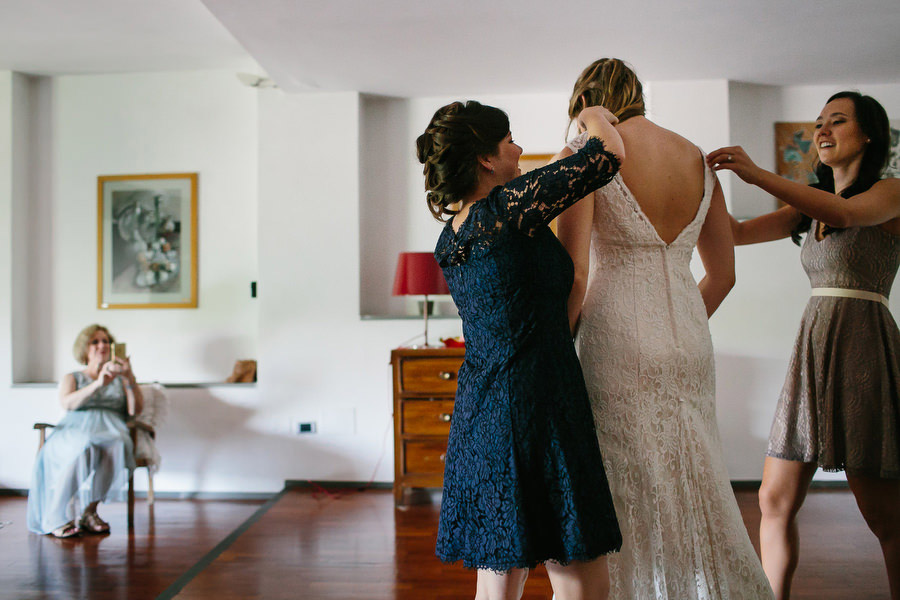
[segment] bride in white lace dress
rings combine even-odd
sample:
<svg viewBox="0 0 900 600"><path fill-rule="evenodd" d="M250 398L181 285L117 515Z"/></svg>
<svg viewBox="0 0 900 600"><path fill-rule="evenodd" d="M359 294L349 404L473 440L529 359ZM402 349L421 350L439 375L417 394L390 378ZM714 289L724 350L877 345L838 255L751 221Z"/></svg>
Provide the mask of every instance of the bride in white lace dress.
<svg viewBox="0 0 900 600"><path fill-rule="evenodd" d="M569 110L577 114L584 106L603 105L621 119L617 128L625 143L628 162L610 184L579 203L559 219L560 238L575 262L576 280L570 300L570 315L591 400L604 462L624 540L621 554L610 556L611 599L730 600L772 598L771 591L739 513L723 458L715 413L715 371L708 319L734 284L733 242L722 192L714 173L706 168L702 152L689 141L646 120L640 83L631 69L617 59L601 59L587 68L576 84ZM707 274L698 285L688 268L696 245Z"/></svg>

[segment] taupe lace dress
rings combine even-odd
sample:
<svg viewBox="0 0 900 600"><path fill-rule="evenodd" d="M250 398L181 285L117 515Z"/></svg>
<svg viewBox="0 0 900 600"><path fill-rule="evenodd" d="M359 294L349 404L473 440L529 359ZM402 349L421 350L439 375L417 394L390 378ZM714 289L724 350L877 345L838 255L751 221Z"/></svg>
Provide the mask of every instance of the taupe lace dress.
<svg viewBox="0 0 900 600"><path fill-rule="evenodd" d="M886 478L900 478L900 332L886 304L875 299L812 295L804 312L785 383L778 404L767 451L769 456L790 460L816 463L825 470L845 470L851 473ZM833 232L820 241L814 236L819 224L815 222L803 245L801 260L813 288L833 288L859 290L888 296L900 262L900 239L877 227L855 227Z"/></svg>

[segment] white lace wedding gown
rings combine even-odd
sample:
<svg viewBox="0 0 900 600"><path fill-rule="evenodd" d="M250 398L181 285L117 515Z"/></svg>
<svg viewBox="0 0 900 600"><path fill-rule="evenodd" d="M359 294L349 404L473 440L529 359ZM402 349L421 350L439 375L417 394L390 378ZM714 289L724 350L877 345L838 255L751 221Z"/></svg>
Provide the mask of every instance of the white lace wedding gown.
<svg viewBox="0 0 900 600"><path fill-rule="evenodd" d="M610 556L611 600L732 600L772 598L772 594L739 512L723 459L715 412L715 377L713 352L704 304L688 265L710 204L716 176L706 168L704 195L695 218L670 245L663 242L620 176L595 193L589 281L576 342L591 400L604 462L624 540L621 553Z"/></svg>

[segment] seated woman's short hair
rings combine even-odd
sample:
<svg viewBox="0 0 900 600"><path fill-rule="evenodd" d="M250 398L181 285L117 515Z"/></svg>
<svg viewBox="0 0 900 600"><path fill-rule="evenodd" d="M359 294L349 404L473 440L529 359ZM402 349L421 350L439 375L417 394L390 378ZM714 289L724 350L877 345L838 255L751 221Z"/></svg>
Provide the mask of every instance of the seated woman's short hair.
<svg viewBox="0 0 900 600"><path fill-rule="evenodd" d="M73 346L73 355L80 364L86 365L88 361L88 346L91 339L97 331L103 331L108 336L110 343L114 343L115 339L106 327L98 324L92 324L81 330L77 337Z"/></svg>

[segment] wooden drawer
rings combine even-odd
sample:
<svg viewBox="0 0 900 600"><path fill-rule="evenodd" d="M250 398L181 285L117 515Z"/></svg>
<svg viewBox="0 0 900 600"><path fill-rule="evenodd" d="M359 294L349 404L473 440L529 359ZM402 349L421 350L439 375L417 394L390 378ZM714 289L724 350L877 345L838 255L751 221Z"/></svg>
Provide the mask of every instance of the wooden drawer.
<svg viewBox="0 0 900 600"><path fill-rule="evenodd" d="M442 474L444 469L444 460L447 447L447 439L440 440L408 440L404 442L404 452L405 472L409 474Z"/></svg>
<svg viewBox="0 0 900 600"><path fill-rule="evenodd" d="M413 491L441 487L445 465L444 461L458 380L458 373L465 356L464 348L400 348L391 351L394 410L394 499L399 506L429 498Z"/></svg>
<svg viewBox="0 0 900 600"><path fill-rule="evenodd" d="M446 437L449 433L451 417L453 412L454 402L450 400L427 401L423 400L406 400L402 406L402 421L404 434L421 435L441 435Z"/></svg>
<svg viewBox="0 0 900 600"><path fill-rule="evenodd" d="M462 362L462 358L430 358L426 359L412 358L406 358L400 364L402 392L408 392L454 396L457 386L457 375Z"/></svg>

